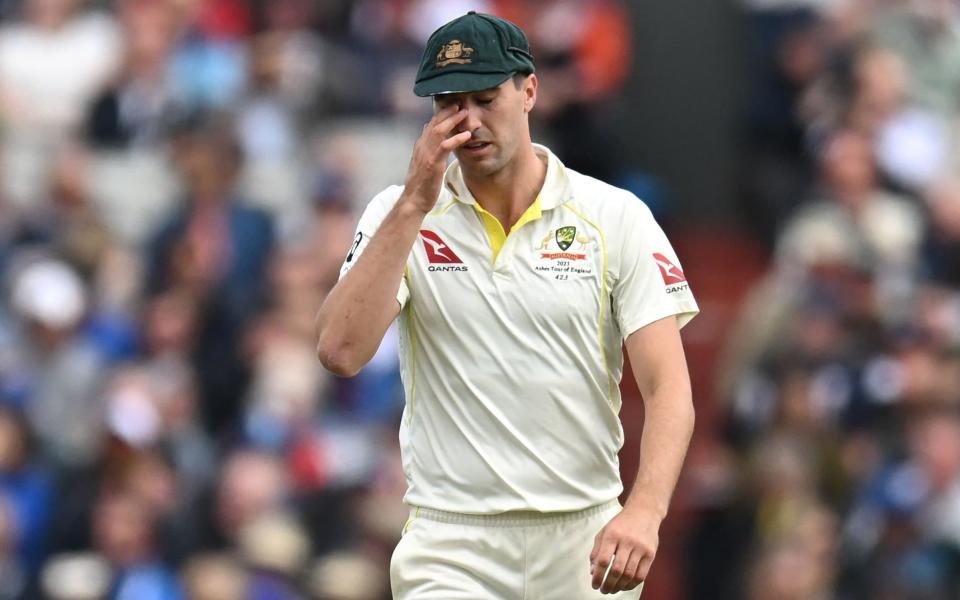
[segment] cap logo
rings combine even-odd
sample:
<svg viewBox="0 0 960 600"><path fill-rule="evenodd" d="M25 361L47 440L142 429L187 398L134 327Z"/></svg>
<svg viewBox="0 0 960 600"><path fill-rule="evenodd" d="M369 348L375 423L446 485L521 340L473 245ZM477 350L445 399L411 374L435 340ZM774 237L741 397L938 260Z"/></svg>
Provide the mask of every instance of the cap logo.
<svg viewBox="0 0 960 600"><path fill-rule="evenodd" d="M461 40L454 39L445 44L437 55L437 60L435 64L438 67L444 67L453 64L468 64L472 63L471 55L475 52L475 48L466 47Z"/></svg>

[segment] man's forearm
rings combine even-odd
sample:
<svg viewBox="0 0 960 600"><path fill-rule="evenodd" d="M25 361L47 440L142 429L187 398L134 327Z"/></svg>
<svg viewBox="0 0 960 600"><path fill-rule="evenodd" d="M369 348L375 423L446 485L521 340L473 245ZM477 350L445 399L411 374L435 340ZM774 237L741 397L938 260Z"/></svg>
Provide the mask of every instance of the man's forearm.
<svg viewBox="0 0 960 600"><path fill-rule="evenodd" d="M373 356L390 324L397 315L399 308L396 299L406 261L426 213L402 196L384 220L353 268L333 287L317 314L318 356L326 368L340 375L347 376L353 375Z"/></svg>
<svg viewBox="0 0 960 600"><path fill-rule="evenodd" d="M366 248L357 259L357 263L331 291L317 315L318 357L326 368L340 375L351 376L367 363L376 351L387 329L400 310L395 297L400 285L404 267L423 220L437 202L448 158L451 152L471 139L470 131L455 131L468 114L457 104L437 111L424 128L414 147L402 195L391 211L384 219Z"/></svg>
<svg viewBox="0 0 960 600"><path fill-rule="evenodd" d="M692 432L694 417L686 369L680 369L675 377L668 377L661 385L643 386L650 381L642 376L644 369L633 362L635 371L641 371L639 379L647 408L642 441L640 463L637 478L622 511L601 529L596 538L590 557L592 585L605 593L634 588L646 579L659 546L659 529L667 513L671 497L677 482ZM635 356L639 358L641 352L633 352L631 359ZM648 357L656 353L648 349ZM633 344L634 351L641 344Z"/></svg>
<svg viewBox="0 0 960 600"><path fill-rule="evenodd" d="M681 383L657 389L645 403L645 420L642 435L640 460L636 479L624 508L643 507L663 518L666 514L679 477L692 433L695 419L689 386Z"/></svg>

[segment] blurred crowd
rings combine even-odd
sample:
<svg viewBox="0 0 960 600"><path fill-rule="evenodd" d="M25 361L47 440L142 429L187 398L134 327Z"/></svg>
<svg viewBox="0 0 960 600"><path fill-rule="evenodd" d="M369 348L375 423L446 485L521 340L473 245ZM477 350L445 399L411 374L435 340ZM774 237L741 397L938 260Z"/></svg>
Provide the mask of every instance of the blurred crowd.
<svg viewBox="0 0 960 600"><path fill-rule="evenodd" d="M960 7L952 0L753 1L745 3L750 82L743 139L744 211L756 237L766 243L772 259L769 271L748 294L720 369L719 394L729 402L728 421L711 463L692 475L702 516L689 542L694 598L768 600L947 600L960 598L960 173Z"/></svg>
<svg viewBox="0 0 960 600"><path fill-rule="evenodd" d="M630 68L630 37L624 5L613 1L403 0L0 0L0 531L0 599L239 600L376 600L389 597L387 563L406 516L396 431L403 400L393 331L359 377L342 381L326 374L315 360L313 316L338 275L359 211L377 190L404 179L407 156L432 107L411 92L423 42L437 26L470 9L502 14L528 27L544 83L535 128L573 166L600 175L616 175L618 153L605 138L604 104L614 98Z"/></svg>
<svg viewBox="0 0 960 600"><path fill-rule="evenodd" d="M438 25L471 9L503 15L526 28L542 79L533 133L575 169L621 184L638 168L620 150L610 116L632 66L632 42L625 2L604 0L0 0L0 594L0 598L160 600L377 600L388 597L387 563L406 516L396 431L403 400L392 330L374 360L354 380L335 379L314 358L313 315L337 277L359 212L373 193L404 178L408 153L432 107L411 92L423 42ZM770 269L748 294L718 371L717 393L728 405L725 428L707 462L690 471L685 483L698 512L687 542L687 597L698 600L953 600L960 598L960 85L960 8L954 0L742 0L747 68L741 149L742 223L770 252Z"/></svg>

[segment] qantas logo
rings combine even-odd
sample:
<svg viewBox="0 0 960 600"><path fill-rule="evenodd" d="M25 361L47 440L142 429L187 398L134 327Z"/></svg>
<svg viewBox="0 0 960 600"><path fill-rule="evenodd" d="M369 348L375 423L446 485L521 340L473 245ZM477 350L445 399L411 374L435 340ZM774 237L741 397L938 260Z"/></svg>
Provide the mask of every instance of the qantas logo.
<svg viewBox="0 0 960 600"><path fill-rule="evenodd" d="M665 284L672 285L685 282L686 280L684 273L668 259L662 254L654 252L653 257L660 271Z"/></svg>
<svg viewBox="0 0 960 600"><path fill-rule="evenodd" d="M456 254L435 232L428 230L420 230L420 234L427 257L430 264L428 270L432 272L437 271L466 271L467 269L463 262Z"/></svg>
<svg viewBox="0 0 960 600"><path fill-rule="evenodd" d="M462 264L462 261L436 233L428 230L420 230L420 233L428 259L431 264Z"/></svg>

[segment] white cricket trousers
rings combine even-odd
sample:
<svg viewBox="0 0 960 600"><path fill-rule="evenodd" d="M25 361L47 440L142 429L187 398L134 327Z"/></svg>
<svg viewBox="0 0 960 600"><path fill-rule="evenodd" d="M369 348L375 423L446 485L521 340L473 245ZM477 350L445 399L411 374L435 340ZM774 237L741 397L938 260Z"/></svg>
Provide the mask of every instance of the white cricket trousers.
<svg viewBox="0 0 960 600"><path fill-rule="evenodd" d="M390 567L392 593L395 600L635 600L640 597L642 585L633 590L605 596L592 588L589 559L595 536L604 525L621 510L619 503L615 500L582 511L563 513L515 512L499 515L469 515L413 507L400 541L393 552Z"/></svg>

